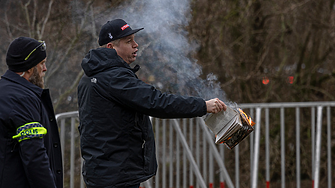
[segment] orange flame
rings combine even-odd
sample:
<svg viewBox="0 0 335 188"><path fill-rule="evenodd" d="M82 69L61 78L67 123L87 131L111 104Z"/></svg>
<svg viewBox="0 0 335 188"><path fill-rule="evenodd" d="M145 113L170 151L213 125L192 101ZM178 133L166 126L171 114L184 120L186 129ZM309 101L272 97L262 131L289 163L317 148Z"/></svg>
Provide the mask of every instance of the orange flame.
<svg viewBox="0 0 335 188"><path fill-rule="evenodd" d="M251 117L248 116L242 109L238 108L239 111L242 116L247 122L248 123L250 124L248 125L254 126L255 124L256 123L252 121Z"/></svg>

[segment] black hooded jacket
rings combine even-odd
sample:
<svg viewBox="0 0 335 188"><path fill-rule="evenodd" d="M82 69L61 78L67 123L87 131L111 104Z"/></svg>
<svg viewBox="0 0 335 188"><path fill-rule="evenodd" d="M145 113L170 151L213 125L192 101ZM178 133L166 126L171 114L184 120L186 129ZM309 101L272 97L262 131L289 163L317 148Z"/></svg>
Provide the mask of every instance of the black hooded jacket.
<svg viewBox="0 0 335 188"><path fill-rule="evenodd" d="M57 123L55 119L54 111L48 89L43 89L31 83L9 69L0 79L0 168L0 188L63 188L63 173L61 148ZM40 131L32 128L26 129L30 124L39 124L48 132L43 136L38 136ZM18 134L24 135L18 139L12 137ZM26 131L17 133L21 129ZM33 137L30 132L36 133Z"/></svg>
<svg viewBox="0 0 335 188"><path fill-rule="evenodd" d="M157 168L154 135L149 117L150 116L161 118L187 118L206 115L206 102L202 98L194 97L188 97L163 93L151 86L138 79L135 73L139 68L138 65L132 68L124 61L119 57L114 49L104 48L99 48L90 51L81 64L85 74L81 80L78 87L78 98L80 125L79 130L81 134L81 146L82 156L84 160L83 169L84 180L89 188L107 188L122 187L140 183L155 175Z"/></svg>

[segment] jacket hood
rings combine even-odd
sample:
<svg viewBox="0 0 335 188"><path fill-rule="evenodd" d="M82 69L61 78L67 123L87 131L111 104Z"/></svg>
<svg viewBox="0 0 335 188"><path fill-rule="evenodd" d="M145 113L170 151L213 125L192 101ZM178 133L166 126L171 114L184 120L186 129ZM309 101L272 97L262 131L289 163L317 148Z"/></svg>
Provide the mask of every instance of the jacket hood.
<svg viewBox="0 0 335 188"><path fill-rule="evenodd" d="M114 67L125 67L130 68L130 67L127 63L123 61L121 57L119 57L114 49L106 48L96 48L98 49L93 49L89 51L89 52L82 61L81 65L84 71L87 76L92 76L107 69Z"/></svg>

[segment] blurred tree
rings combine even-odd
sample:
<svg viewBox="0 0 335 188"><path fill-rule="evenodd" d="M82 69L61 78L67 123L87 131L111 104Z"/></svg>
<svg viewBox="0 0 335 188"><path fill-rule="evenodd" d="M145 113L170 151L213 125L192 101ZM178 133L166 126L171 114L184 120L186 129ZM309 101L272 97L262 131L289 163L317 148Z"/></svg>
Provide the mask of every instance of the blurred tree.
<svg viewBox="0 0 335 188"><path fill-rule="evenodd" d="M46 74L45 81L46 87L50 88L56 113L68 111L77 110L76 91L77 85L83 73L80 66L81 60L92 46L96 46L97 34L97 26L96 21L98 17L106 12L111 6L119 4L122 1L116 1L74 0L70 1L64 0L50 0L46 1L42 0L26 0L14 1L9 0L5 1L1 1L1 24L0 37L4 44L0 47L2 62L0 69L2 75L7 69L5 62L5 56L7 48L11 41L20 36L25 36L34 38L40 40L45 40L47 45L47 66L48 70Z"/></svg>
<svg viewBox="0 0 335 188"><path fill-rule="evenodd" d="M334 77L335 69L334 61L335 33L334 0L267 1L257 0L217 1L193 0L193 20L189 27L191 38L197 39L201 45L197 58L204 69L205 75L212 72L218 75L220 81L230 100L240 103L245 103L295 101L321 101L334 100ZM263 78L268 78L268 84L261 83ZM291 83L287 81L291 78Z"/></svg>

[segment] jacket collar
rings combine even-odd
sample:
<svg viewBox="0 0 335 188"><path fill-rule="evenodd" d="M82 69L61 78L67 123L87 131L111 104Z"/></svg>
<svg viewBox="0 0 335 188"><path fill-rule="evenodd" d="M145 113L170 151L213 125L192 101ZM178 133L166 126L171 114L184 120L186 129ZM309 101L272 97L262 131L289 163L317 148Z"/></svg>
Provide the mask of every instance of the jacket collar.
<svg viewBox="0 0 335 188"><path fill-rule="evenodd" d="M104 48L96 48L98 49L93 49L89 51L89 52L82 61L81 65L84 71L87 76L92 76L107 69L114 67L124 67L129 69L133 71L134 73L138 71L140 67L137 65L133 68L130 67L121 57L117 55L116 51L114 49Z"/></svg>
<svg viewBox="0 0 335 188"><path fill-rule="evenodd" d="M21 85L21 86L25 87L29 89L35 93L37 94L35 95L41 96L43 92L44 89L41 88L33 84L24 78L19 76L19 75L14 72L10 70L5 71L7 72L0 78L6 79L12 82L14 82Z"/></svg>

